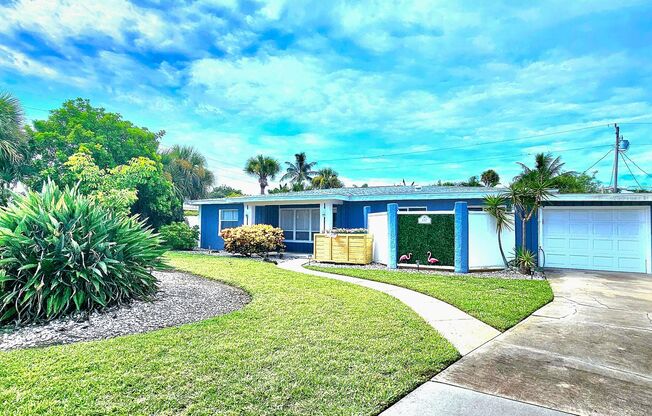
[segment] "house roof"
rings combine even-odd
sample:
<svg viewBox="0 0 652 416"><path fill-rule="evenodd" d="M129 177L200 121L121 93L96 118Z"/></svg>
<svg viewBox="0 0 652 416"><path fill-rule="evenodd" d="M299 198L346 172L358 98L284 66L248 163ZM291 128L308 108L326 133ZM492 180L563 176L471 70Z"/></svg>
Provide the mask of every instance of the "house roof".
<svg viewBox="0 0 652 416"><path fill-rule="evenodd" d="M480 199L489 194L499 194L505 191L504 188L466 187L454 186L372 186L368 187L350 187L330 189L322 189L272 194L189 201L194 205L248 203L264 205L275 203L313 203L321 201L372 201L395 200L423 200L446 199ZM609 201L646 202L652 201L652 194L636 193L601 194L559 194L553 191L554 196L548 201L584 201L588 202Z"/></svg>
<svg viewBox="0 0 652 416"><path fill-rule="evenodd" d="M192 201L193 205L212 204L235 203L297 202L322 201L330 200L341 201L364 201L397 200L446 199L461 199L482 198L488 194L495 194L503 192L505 188L464 187L456 186L372 186L368 187L350 187L330 189L322 189L294 192L214 199L207 199Z"/></svg>

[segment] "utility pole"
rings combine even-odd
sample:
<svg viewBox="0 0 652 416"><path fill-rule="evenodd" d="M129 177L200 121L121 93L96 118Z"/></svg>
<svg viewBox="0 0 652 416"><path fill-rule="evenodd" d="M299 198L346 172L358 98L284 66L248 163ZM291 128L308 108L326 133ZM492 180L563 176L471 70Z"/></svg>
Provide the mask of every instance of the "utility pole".
<svg viewBox="0 0 652 416"><path fill-rule="evenodd" d="M620 130L618 125L614 122L616 140L615 143L614 171L613 186L613 192L618 194L618 167L620 147L620 142L621 138L619 132Z"/></svg>

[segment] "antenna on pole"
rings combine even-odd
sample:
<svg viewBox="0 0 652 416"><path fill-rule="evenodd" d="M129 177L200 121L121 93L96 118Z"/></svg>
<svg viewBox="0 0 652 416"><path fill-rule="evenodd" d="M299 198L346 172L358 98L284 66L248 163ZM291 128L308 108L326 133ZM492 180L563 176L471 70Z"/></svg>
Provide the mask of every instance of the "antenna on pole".
<svg viewBox="0 0 652 416"><path fill-rule="evenodd" d="M613 182L613 192L618 194L618 167L620 148L620 143L622 139L620 135L620 129L618 125L614 122L616 140L615 141L615 147L614 166L613 173L614 171Z"/></svg>

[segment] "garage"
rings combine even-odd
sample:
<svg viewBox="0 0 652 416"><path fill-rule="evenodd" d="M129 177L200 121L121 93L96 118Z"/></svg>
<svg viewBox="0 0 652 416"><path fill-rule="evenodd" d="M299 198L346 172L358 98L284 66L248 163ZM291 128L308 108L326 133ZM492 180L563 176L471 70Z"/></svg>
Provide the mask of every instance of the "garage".
<svg viewBox="0 0 652 416"><path fill-rule="evenodd" d="M650 273L651 234L650 227L650 206L640 206L558 207L542 207L539 217L539 237L541 252L539 260L541 266L559 268Z"/></svg>

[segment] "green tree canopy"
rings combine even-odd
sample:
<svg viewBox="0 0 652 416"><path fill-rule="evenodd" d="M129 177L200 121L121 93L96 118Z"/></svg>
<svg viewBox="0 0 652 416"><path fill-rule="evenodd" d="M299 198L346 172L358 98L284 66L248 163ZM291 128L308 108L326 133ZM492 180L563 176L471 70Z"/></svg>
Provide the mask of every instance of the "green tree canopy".
<svg viewBox="0 0 652 416"><path fill-rule="evenodd" d="M97 201L119 212L139 214L156 228L183 218L182 203L172 186L171 182L165 178L160 163L144 157L133 158L126 164L109 169L102 169L96 165L91 155L84 153L75 153L64 163L65 171L62 182L70 184L77 184L81 193L92 197Z"/></svg>
<svg viewBox="0 0 652 416"><path fill-rule="evenodd" d="M340 180L336 171L330 168L323 168L318 171L312 181L313 186L317 189L321 189L340 188L344 186L341 180Z"/></svg>
<svg viewBox="0 0 652 416"><path fill-rule="evenodd" d="M99 168L111 168L128 163L132 158L145 157L155 161L159 160L157 153L159 141L164 132L156 133L125 120L117 113L108 112L103 108L92 106L89 100L79 98L64 102L60 108L51 111L48 119L34 121L30 134L29 146L31 155L28 184L33 187L37 187L50 176L54 181L68 158L79 151L90 154Z"/></svg>
<svg viewBox="0 0 652 416"><path fill-rule="evenodd" d="M484 171L481 175L481 182L487 187L494 187L500 182L500 178L498 174L495 170L491 169L489 169Z"/></svg>
<svg viewBox="0 0 652 416"><path fill-rule="evenodd" d="M312 168L318 163L314 162L307 162L307 158L305 152L294 154L295 158L295 162L285 162L287 167L286 172L281 178L281 180L289 180L292 185L303 185L306 181L310 182L315 173Z"/></svg>
<svg viewBox="0 0 652 416"><path fill-rule="evenodd" d="M239 189L234 188L227 185L219 185L211 190L207 197L212 198L222 198L231 197L244 196L243 192Z"/></svg>
<svg viewBox="0 0 652 416"><path fill-rule="evenodd" d="M208 169L205 157L196 149L191 146L174 145L173 147L160 153L165 172L170 175L173 183L184 199L199 199L204 197L208 194L208 190L212 185L214 181L214 174Z"/></svg>
<svg viewBox="0 0 652 416"><path fill-rule="evenodd" d="M23 122L24 118L22 108L18 99L7 93L0 93L0 206L6 205L10 194L9 189L16 184L20 177L26 158L25 154L26 148L25 135L23 129Z"/></svg>
<svg viewBox="0 0 652 416"><path fill-rule="evenodd" d="M261 194L265 194L265 190L269 183L269 179L274 179L280 171L280 166L277 160L263 155L258 155L247 160L244 170L246 173L257 178L260 186Z"/></svg>

